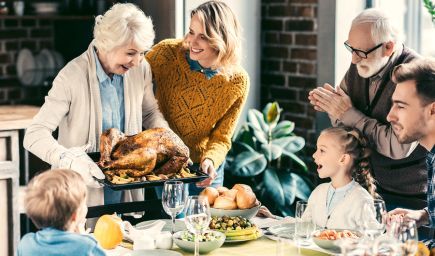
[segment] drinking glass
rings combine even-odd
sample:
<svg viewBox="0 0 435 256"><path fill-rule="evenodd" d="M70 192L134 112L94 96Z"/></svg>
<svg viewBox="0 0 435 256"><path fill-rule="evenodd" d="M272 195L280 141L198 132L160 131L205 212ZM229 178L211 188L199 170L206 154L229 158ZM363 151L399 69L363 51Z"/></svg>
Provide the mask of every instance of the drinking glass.
<svg viewBox="0 0 435 256"><path fill-rule="evenodd" d="M172 220L172 224L171 231L172 235L174 233L175 225L175 219L177 214L181 213L184 207L186 195L185 194L184 186L183 182L179 181L166 181L163 188L162 195L162 204L164 209L167 214L171 216Z"/></svg>
<svg viewBox="0 0 435 256"><path fill-rule="evenodd" d="M384 233L386 227L387 213L385 204L384 200L376 199L372 202L368 202L363 205L361 215L361 230L369 239L373 241L377 237Z"/></svg>
<svg viewBox="0 0 435 256"><path fill-rule="evenodd" d="M417 252L418 246L418 235L417 226L415 220L409 219L404 219L402 222L398 231L398 237L397 235L398 240L402 243L402 249L403 255L413 255Z"/></svg>
<svg viewBox="0 0 435 256"><path fill-rule="evenodd" d="M208 227L211 219L210 214L210 208L209 203L207 197L201 196L189 196L186 203L185 210L185 223L187 228L190 232L194 234L194 255L199 256L199 237Z"/></svg>
<svg viewBox="0 0 435 256"><path fill-rule="evenodd" d="M310 244L310 239L311 235L315 230L315 226L313 222L312 221L312 217L306 210L308 206L307 202L303 201L298 201L296 204L296 209L295 216L296 220L295 231L295 238L298 243L298 245L306 246Z"/></svg>

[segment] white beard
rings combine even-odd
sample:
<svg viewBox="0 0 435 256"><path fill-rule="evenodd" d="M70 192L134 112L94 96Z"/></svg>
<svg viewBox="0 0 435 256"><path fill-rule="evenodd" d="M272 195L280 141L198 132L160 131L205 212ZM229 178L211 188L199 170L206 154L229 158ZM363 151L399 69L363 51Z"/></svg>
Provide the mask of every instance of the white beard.
<svg viewBox="0 0 435 256"><path fill-rule="evenodd" d="M376 54L375 58L374 58L370 60L364 59L362 60L358 63L356 65L358 72L359 75L364 78L368 78L374 75L380 71L387 63L389 59L389 57L388 56L382 57L382 51L377 51Z"/></svg>

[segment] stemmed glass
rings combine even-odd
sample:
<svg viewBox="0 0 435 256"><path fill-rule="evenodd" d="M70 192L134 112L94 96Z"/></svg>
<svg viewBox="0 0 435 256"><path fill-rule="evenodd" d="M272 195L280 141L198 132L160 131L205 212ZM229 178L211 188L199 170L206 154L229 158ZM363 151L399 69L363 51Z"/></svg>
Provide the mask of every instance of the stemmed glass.
<svg viewBox="0 0 435 256"><path fill-rule="evenodd" d="M175 225L175 219L178 214L181 213L184 207L186 195L185 194L184 186L183 182L179 181L166 181L163 188L162 195L162 204L164 209L167 214L171 216L172 220L172 224L171 231L172 235L174 233Z"/></svg>
<svg viewBox="0 0 435 256"><path fill-rule="evenodd" d="M195 247L194 255L197 256L199 255L199 237L208 227L211 219L210 214L210 208L209 203L207 197L201 196L189 196L189 197L186 203L185 212L185 223L187 228L190 232L194 234L194 249Z"/></svg>
<svg viewBox="0 0 435 256"><path fill-rule="evenodd" d="M361 219L362 231L369 239L373 241L377 237L384 233L386 227L387 213L385 203L382 199L375 199L372 204L368 202L363 205Z"/></svg>
<svg viewBox="0 0 435 256"><path fill-rule="evenodd" d="M417 226L415 220L409 219L404 219L400 225L397 236L398 240L402 243L402 247L403 255L413 255L417 252L418 246L418 235Z"/></svg>

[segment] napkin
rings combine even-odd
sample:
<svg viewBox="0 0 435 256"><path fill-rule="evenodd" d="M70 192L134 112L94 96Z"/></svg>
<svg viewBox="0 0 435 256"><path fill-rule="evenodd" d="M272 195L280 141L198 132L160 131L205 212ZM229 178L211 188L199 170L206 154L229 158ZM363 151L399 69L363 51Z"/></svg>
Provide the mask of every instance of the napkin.
<svg viewBox="0 0 435 256"><path fill-rule="evenodd" d="M129 240L133 242L133 250L146 249L156 249L156 238L159 237L162 230L166 223L161 220L157 220L149 225L143 226L139 229L135 228L130 222L124 220L124 237Z"/></svg>

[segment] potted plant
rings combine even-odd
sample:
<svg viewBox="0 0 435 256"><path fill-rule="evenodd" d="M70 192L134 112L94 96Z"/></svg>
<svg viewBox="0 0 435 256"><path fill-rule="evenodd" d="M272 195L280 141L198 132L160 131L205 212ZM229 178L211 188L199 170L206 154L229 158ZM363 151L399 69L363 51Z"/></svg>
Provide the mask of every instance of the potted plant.
<svg viewBox="0 0 435 256"><path fill-rule="evenodd" d="M435 24L435 4L431 1L433 0L423 0L424 5L428 11L431 17L433 23Z"/></svg>
<svg viewBox="0 0 435 256"><path fill-rule="evenodd" d="M248 112L247 121L233 137L233 145L228 155L227 154L226 182L242 182L251 186L261 202L274 212L284 216L293 215L293 204L297 199L307 200L314 185L310 182L308 169L306 165L297 154L305 145L305 141L302 137L296 136L293 132L295 126L293 122L286 120L279 122L281 110L277 102L273 102L266 105L262 112L251 108Z"/></svg>

